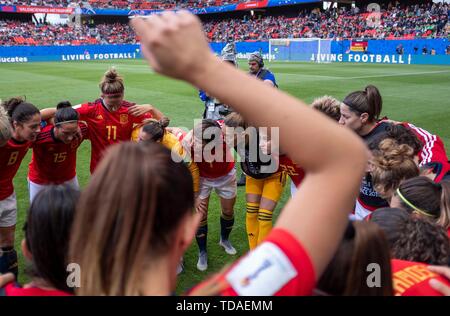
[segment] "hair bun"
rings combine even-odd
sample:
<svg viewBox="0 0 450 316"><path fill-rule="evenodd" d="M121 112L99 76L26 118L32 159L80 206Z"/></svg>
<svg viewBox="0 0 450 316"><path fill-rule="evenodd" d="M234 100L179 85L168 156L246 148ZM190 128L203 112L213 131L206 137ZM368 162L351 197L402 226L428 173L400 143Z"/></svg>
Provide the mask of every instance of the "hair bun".
<svg viewBox="0 0 450 316"><path fill-rule="evenodd" d="M414 151L409 145L403 144L399 145L394 139L387 138L379 144L379 150L375 153L375 157L374 161L380 168L385 169L389 169L394 168L399 165L405 160L414 158Z"/></svg>
<svg viewBox="0 0 450 316"><path fill-rule="evenodd" d="M105 76L105 81L109 83L116 81L118 74L115 68L112 68L106 72L104 76Z"/></svg>
<svg viewBox="0 0 450 316"><path fill-rule="evenodd" d="M159 121L159 123L162 128L166 128L169 124L170 123L170 119L167 117L162 117Z"/></svg>

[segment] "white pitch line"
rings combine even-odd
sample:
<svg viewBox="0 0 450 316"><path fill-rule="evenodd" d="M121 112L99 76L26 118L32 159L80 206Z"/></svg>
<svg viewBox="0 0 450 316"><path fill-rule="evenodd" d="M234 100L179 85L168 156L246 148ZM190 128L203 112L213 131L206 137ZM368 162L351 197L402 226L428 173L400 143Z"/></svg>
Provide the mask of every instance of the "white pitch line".
<svg viewBox="0 0 450 316"><path fill-rule="evenodd" d="M438 71L422 72L402 73L391 74L379 75L366 76L348 77L339 77L339 79L345 79L349 80L356 79L375 78L389 77L404 76L422 75L429 74L449 73L450 71L450 70L444 70L442 71Z"/></svg>

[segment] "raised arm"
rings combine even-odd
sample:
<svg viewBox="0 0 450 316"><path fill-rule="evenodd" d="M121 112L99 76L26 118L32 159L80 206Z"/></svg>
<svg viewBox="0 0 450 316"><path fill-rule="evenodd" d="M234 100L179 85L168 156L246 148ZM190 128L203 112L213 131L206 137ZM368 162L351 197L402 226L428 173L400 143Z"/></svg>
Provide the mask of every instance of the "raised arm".
<svg viewBox="0 0 450 316"><path fill-rule="evenodd" d="M54 117L54 116L56 112L56 108L47 108L40 110L41 115L41 119L44 121L46 121Z"/></svg>
<svg viewBox="0 0 450 316"><path fill-rule="evenodd" d="M134 116L139 116L143 115L147 113L151 113L153 119L159 120L164 116L162 112L151 104L144 104L140 105L135 105L130 107L128 112Z"/></svg>
<svg viewBox="0 0 450 316"><path fill-rule="evenodd" d="M167 12L159 16L155 15L147 19L133 19L132 24L142 41L142 51L153 69L162 74L186 81L216 97L243 115L246 121L255 126L278 127L280 136L280 146L295 161L305 169L307 175L299 190L292 200L287 203L275 226L288 230L306 249L310 255L318 277L322 273L337 247L347 222L347 218L356 198L366 162L366 154L365 147L360 139L351 132L310 108L300 101L238 70L227 63L222 63L210 51L199 21L196 17L186 12L174 13Z"/></svg>

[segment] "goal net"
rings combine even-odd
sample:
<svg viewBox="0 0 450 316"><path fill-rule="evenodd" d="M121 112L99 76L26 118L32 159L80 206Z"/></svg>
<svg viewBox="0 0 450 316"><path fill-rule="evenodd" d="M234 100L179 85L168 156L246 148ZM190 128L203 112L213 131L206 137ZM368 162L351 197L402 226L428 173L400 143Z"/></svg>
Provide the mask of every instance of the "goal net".
<svg viewBox="0 0 450 316"><path fill-rule="evenodd" d="M269 39L269 59L272 61L304 61L323 62L323 60L327 60L327 58L320 58L321 55L329 55L331 52L331 40L327 39L313 38L294 38L290 39Z"/></svg>

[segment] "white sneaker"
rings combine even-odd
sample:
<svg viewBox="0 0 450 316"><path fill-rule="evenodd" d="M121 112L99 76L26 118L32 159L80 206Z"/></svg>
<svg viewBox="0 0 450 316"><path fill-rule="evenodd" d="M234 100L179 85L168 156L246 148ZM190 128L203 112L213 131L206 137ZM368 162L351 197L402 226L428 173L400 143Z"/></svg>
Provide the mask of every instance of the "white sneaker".
<svg viewBox="0 0 450 316"><path fill-rule="evenodd" d="M232 246L229 240L224 240L220 239L219 244L219 245L223 247L226 253L230 255L235 255L237 253L236 249Z"/></svg>
<svg viewBox="0 0 450 316"><path fill-rule="evenodd" d="M200 252L197 264L197 269L201 271L203 271L207 270L208 266L207 259L207 252Z"/></svg>

